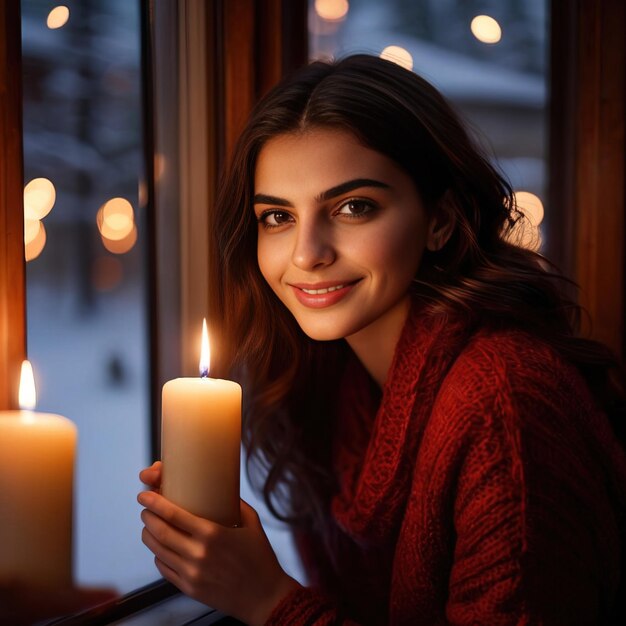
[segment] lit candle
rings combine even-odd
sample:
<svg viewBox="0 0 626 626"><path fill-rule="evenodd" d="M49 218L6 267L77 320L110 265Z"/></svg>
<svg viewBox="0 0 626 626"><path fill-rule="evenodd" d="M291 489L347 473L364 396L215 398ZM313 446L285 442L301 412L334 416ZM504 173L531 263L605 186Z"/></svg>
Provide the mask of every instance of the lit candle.
<svg viewBox="0 0 626 626"><path fill-rule="evenodd" d="M0 580L16 581L25 584L56 586L68 586L72 584L72 535L74 466L77 432L75 425L66 418L58 415L35 412L36 396L32 367L28 361L23 361L19 393L20 411L0 411Z"/></svg>
<svg viewBox="0 0 626 626"><path fill-rule="evenodd" d="M210 357L206 321L203 321L200 378L180 378L169 381L162 388L162 459L163 463L162 492L166 498L194 514L227 526L238 526L240 519L239 496L240 441L241 437L241 388L236 382L209 378Z"/></svg>

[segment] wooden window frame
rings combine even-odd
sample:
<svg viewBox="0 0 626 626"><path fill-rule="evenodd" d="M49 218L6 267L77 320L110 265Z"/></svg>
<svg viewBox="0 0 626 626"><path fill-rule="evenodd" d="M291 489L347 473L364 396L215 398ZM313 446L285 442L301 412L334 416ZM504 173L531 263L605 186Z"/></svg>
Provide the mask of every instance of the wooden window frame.
<svg viewBox="0 0 626 626"><path fill-rule="evenodd" d="M7 0L0 4L0 410L18 408L18 388L20 367L26 353L26 325L23 201L22 111L21 69L21 29L20 6L18 0Z"/></svg>
<svg viewBox="0 0 626 626"><path fill-rule="evenodd" d="M550 154L549 158L550 210L546 216L548 231L563 234L549 243L548 257L559 265L580 286L579 301L590 315L583 322L585 332L610 346L623 362L626 355L626 338L624 332L626 281L625 241L626 237L626 199L625 195L626 155L625 131L626 125L626 4L621 0L551 0Z"/></svg>

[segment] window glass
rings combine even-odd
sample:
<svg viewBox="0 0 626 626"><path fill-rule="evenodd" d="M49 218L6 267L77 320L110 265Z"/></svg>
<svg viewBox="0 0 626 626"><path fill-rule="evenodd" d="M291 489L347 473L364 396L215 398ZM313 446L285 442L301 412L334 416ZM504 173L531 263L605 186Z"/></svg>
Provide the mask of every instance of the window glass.
<svg viewBox="0 0 626 626"><path fill-rule="evenodd" d="M39 0L22 0L25 193L28 355L33 364L38 395L38 410L65 415L77 425L79 438L75 479L74 534L74 576L77 586L109 587L122 594L158 578L151 554L142 545L137 471L149 462L149 385L145 191L143 185L139 2L83 0L61 7Z"/></svg>
<svg viewBox="0 0 626 626"><path fill-rule="evenodd" d="M518 203L529 215L531 223L540 224L547 191L546 168L547 127L546 123L547 0L358 0L311 0L309 6L310 58L336 58L359 52L385 56L412 69L436 86L454 105L495 163L513 185ZM529 230L526 245L537 248L546 241L547 233L540 227L533 232Z"/></svg>

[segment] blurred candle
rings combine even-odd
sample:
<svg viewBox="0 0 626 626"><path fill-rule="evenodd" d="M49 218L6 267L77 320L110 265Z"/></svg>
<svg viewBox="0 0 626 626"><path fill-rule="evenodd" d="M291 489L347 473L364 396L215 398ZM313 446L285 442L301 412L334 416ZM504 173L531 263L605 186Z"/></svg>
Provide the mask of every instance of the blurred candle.
<svg viewBox="0 0 626 626"><path fill-rule="evenodd" d="M35 585L68 586L72 585L72 534L74 466L77 432L75 425L66 418L59 415L35 412L36 396L32 368L28 361L23 361L19 392L21 411L0 411L0 579Z"/></svg>
<svg viewBox="0 0 626 626"><path fill-rule="evenodd" d="M194 514L227 526L237 526L240 520L239 483L241 424L241 388L236 382L209 378L210 357L206 321L203 321L202 342L199 378L179 378L167 382L162 389L162 459L163 463L162 494L171 501Z"/></svg>

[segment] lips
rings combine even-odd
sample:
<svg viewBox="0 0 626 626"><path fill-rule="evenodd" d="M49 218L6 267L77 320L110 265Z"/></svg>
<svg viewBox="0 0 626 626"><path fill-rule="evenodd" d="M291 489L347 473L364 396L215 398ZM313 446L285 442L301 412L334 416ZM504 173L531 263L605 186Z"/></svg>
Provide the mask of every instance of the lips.
<svg viewBox="0 0 626 626"><path fill-rule="evenodd" d="M344 288L345 284L333 286L326 288L321 288L313 289L301 288L304 292L310 295L321 295L325 294Z"/></svg>
<svg viewBox="0 0 626 626"><path fill-rule="evenodd" d="M309 308L325 308L333 305L345 298L359 281L343 282L298 283L290 283L295 296L300 303Z"/></svg>

